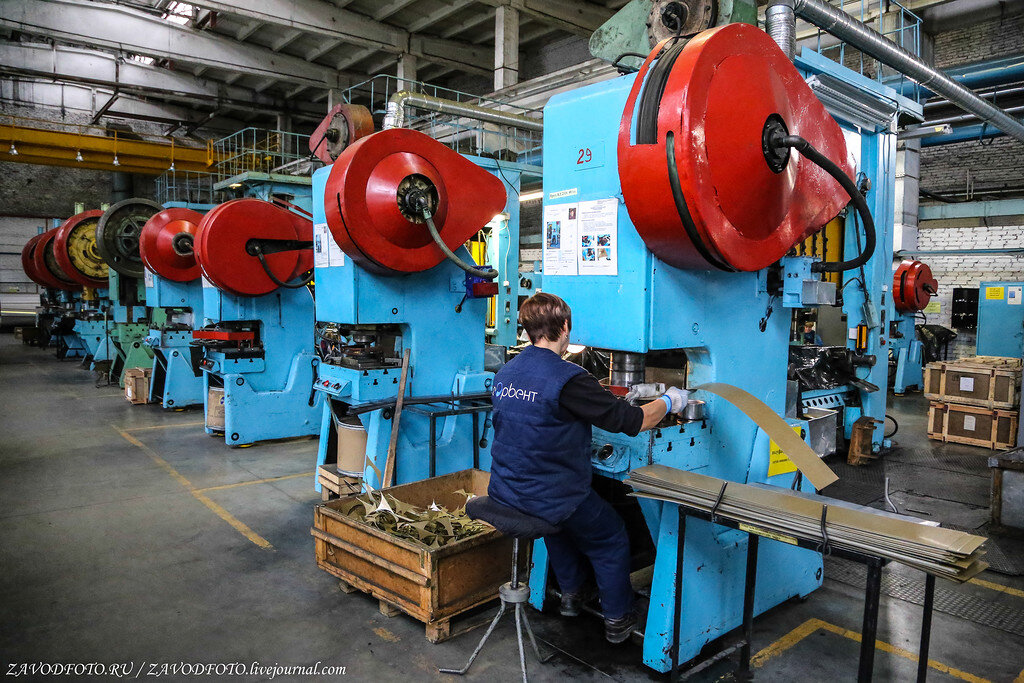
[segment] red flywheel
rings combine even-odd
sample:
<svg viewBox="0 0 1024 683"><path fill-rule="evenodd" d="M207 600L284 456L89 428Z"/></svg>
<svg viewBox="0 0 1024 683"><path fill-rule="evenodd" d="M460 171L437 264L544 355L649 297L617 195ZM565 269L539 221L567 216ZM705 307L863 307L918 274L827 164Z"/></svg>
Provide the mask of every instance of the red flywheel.
<svg viewBox="0 0 1024 683"><path fill-rule="evenodd" d="M444 254L432 240L422 214L415 211L409 198L416 194L427 196L434 224L441 238L450 249L457 249L505 208L506 198L504 184L495 176L439 142L419 132L407 129L389 129L361 138L341 153L333 164L325 189L324 203L327 223L336 243L361 267L380 274L399 274L419 272L432 268L444 260Z"/></svg>
<svg viewBox="0 0 1024 683"><path fill-rule="evenodd" d="M201 269L197 261L194 249L194 239L204 215L199 212L181 207L176 207L163 210L153 216L145 223L140 234L140 255L146 267L157 275L176 282L190 282L200 277Z"/></svg>
<svg viewBox="0 0 1024 683"><path fill-rule="evenodd" d="M252 250L254 244L295 245L300 242L308 246L266 253L265 260L268 269L282 282L290 281L313 268L312 223L307 219L272 203L257 199L248 198L233 200L219 205L205 215L199 225L195 240L195 255L204 275L219 289L240 296L260 296L274 291L278 286L271 278Z"/></svg>
<svg viewBox="0 0 1024 683"><path fill-rule="evenodd" d="M33 261L37 276L46 283L48 287L66 290L79 290L83 285L74 281L59 265L54 250L54 241L59 228L55 228L43 233L37 243L33 253Z"/></svg>
<svg viewBox="0 0 1024 683"><path fill-rule="evenodd" d="M53 241L53 250L54 256L62 271L73 281L86 287L108 287L108 266L97 249L96 230L99 220L105 212L101 210L91 210L79 213L65 220L57 229Z"/></svg>
<svg viewBox="0 0 1024 683"><path fill-rule="evenodd" d="M902 261L894 272L892 293L896 310L900 312L911 312L922 311L927 305L932 295L937 293L938 284L931 271L929 266L919 261Z"/></svg>
<svg viewBox="0 0 1024 683"><path fill-rule="evenodd" d="M662 260L678 268L747 271L760 270L781 258L790 248L826 224L850 201L845 190L827 173L794 151L774 168L763 146L768 120L780 118L789 134L801 136L853 177L843 133L787 57L764 31L746 24L731 24L702 32L684 44L668 39L657 46L637 74L621 120L618 147L619 174L625 203L631 219L650 250Z"/></svg>
<svg viewBox="0 0 1024 683"><path fill-rule="evenodd" d="M24 271L32 281L41 286L47 287L52 286L40 276L37 271L34 260L35 251L39 243L43 237L43 232L32 237L28 240L23 248L21 255L21 262Z"/></svg>

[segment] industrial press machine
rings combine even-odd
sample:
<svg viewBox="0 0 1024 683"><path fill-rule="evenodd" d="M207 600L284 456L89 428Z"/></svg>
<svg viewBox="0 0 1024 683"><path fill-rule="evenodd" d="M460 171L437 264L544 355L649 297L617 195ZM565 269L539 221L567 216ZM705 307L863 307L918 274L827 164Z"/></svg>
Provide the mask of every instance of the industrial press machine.
<svg viewBox="0 0 1024 683"><path fill-rule="evenodd" d="M751 25L734 23L694 33L680 31L677 18L663 12L653 17L670 24L636 72L552 97L544 111L543 290L562 296L573 308L572 342L610 354L609 385L623 395L652 382L679 383L692 390L693 405L685 417L634 437L594 430L593 471L612 489L636 467L658 463L734 481L810 489L794 463L775 447L765 428L785 414L791 311L838 304L836 284L824 278L830 272L856 274L863 286L846 288L842 301L858 383L837 391L850 408L847 422L867 415L878 421L868 434L869 450L881 448L887 363L872 359L885 349L890 267L895 138L892 115L876 125L866 113L876 101L892 102L888 88L807 52L794 65L766 33ZM670 504L640 499L641 524L630 532L639 547L648 535L655 557L644 631L644 663L661 672L671 669L674 639L678 663L693 659L704 645L741 624L747 535L695 519L686 529L684 558L677 557L678 518ZM759 557L755 613L817 589L822 579L821 555L765 539ZM793 248L841 213L845 224L843 261L793 255ZM548 593L547 555L541 540L535 543L530 599L539 609ZM677 578L683 588L681 630L673 634ZM837 97L847 110L827 109L828 90L852 96ZM788 424L806 434L808 422L797 418Z"/></svg>
<svg viewBox="0 0 1024 683"><path fill-rule="evenodd" d="M893 390L896 395L903 395L909 387L923 388L923 344L918 338L916 328L918 317L938 290L938 284L927 265L919 261L901 261L894 271L892 289L894 312L889 331L890 350L895 366Z"/></svg>

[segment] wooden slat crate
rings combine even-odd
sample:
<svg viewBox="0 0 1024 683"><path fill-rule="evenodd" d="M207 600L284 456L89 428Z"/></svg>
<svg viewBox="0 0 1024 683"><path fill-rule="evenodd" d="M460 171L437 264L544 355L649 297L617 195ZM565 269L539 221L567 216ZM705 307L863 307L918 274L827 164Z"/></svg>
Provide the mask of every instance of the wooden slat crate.
<svg viewBox="0 0 1024 683"><path fill-rule="evenodd" d="M924 370L924 394L926 398L943 402L1011 410L1020 405L1021 359L987 356L974 356L951 362L930 362Z"/></svg>
<svg viewBox="0 0 1024 683"><path fill-rule="evenodd" d="M325 465L318 467L317 479L321 486L322 500L327 501L333 498L341 497L359 493L361 486L361 478L339 471L335 465Z"/></svg>
<svg viewBox="0 0 1024 683"><path fill-rule="evenodd" d="M381 612L389 616L401 611L425 623L427 640L439 642L479 624L483 620L461 625L453 623L454 618L496 598L499 586L509 580L512 546L512 539L493 530L434 549L393 536L338 512L355 496L347 496L316 506L313 529L317 566L341 580L343 589L353 588L369 594L381 601ZM469 469L384 490L402 502L425 508L434 502L453 511L465 503L465 497L454 492L461 490L485 496L490 474L479 470ZM528 567L526 553L521 553L521 562Z"/></svg>
<svg viewBox="0 0 1024 683"><path fill-rule="evenodd" d="M1004 450L1015 447L1018 417L1015 412L964 405L932 401L929 410L928 437L936 440L984 447L994 450Z"/></svg>

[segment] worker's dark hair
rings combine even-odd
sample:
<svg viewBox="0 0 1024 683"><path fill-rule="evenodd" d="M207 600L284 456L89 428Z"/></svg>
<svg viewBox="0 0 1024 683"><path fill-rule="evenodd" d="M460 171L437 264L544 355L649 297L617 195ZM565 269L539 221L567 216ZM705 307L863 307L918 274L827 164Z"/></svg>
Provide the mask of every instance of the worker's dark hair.
<svg viewBox="0 0 1024 683"><path fill-rule="evenodd" d="M570 331L572 327L570 306L558 296L549 293L539 292L526 300L520 308L519 320L532 342L537 343L542 340L557 341L561 334L563 328L567 322Z"/></svg>

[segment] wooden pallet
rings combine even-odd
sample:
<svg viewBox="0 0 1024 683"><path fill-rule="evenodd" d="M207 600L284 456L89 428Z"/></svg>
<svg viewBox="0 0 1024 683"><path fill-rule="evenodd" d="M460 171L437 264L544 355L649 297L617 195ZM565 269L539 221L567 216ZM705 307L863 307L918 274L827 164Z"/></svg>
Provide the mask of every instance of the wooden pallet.
<svg viewBox="0 0 1024 683"><path fill-rule="evenodd" d="M1015 447L1018 417L1015 412L942 402L932 401L929 408L928 438L942 441L983 447L993 450L1006 450Z"/></svg>

